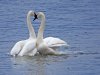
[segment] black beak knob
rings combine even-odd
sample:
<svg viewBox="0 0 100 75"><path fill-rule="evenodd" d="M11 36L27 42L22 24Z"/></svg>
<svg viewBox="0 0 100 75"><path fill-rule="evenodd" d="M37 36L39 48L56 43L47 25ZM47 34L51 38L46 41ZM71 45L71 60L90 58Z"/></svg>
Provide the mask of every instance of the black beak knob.
<svg viewBox="0 0 100 75"><path fill-rule="evenodd" d="M34 20L33 21L37 19L38 19L36 13L34 11Z"/></svg>

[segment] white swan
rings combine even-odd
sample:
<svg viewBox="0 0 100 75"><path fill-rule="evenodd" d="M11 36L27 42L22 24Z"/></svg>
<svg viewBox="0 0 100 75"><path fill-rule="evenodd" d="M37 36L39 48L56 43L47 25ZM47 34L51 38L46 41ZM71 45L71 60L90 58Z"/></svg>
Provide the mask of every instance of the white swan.
<svg viewBox="0 0 100 75"><path fill-rule="evenodd" d="M15 44L10 53L10 55L14 56L19 55L17 56L30 55L34 56L35 55L37 51L36 46L36 36L33 28L31 22L30 18L31 16L35 16L35 15L34 11L29 11L27 15L27 22L29 33L29 39L20 41Z"/></svg>
<svg viewBox="0 0 100 75"><path fill-rule="evenodd" d="M37 49L40 54L59 54L59 53L55 51L55 49L61 46L65 46L64 45L68 46L68 44L64 41L58 38L50 37L46 37L48 38L43 39L43 34L45 26L45 16L42 12L38 12L36 18L41 20L40 29L39 27L37 38L37 44L36 42Z"/></svg>

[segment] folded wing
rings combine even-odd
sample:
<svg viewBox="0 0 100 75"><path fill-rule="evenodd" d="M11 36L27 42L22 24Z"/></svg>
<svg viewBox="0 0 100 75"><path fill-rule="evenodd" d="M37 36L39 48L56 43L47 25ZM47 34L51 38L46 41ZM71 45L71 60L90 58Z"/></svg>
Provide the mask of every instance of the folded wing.
<svg viewBox="0 0 100 75"><path fill-rule="evenodd" d="M65 47L69 46L66 42L58 38L52 37L48 37L44 39L43 38L44 42L48 45L47 46L55 50L60 47L63 46L67 46Z"/></svg>

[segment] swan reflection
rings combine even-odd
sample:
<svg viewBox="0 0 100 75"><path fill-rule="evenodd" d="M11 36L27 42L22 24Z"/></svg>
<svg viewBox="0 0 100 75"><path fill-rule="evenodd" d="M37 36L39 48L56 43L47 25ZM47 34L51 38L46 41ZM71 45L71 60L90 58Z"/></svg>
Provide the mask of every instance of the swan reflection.
<svg viewBox="0 0 100 75"><path fill-rule="evenodd" d="M56 65L59 61L60 62L67 60L65 59L69 57L65 55L59 56L43 56L39 55L37 56L31 57L27 56L19 57L11 58L12 64L13 71L14 69L18 74L21 73L23 75L47 75L49 71L50 74L51 72L47 69L50 69L50 65L54 65L54 62Z"/></svg>
<svg viewBox="0 0 100 75"><path fill-rule="evenodd" d="M13 67L13 69L14 69L19 72L22 73L23 71L24 75L46 75L46 71L45 71L46 70L46 59L44 55L43 57L40 57L41 56L27 57L26 55L25 57L17 57L17 58L11 58L12 61L12 67ZM17 69L17 70L16 69Z"/></svg>

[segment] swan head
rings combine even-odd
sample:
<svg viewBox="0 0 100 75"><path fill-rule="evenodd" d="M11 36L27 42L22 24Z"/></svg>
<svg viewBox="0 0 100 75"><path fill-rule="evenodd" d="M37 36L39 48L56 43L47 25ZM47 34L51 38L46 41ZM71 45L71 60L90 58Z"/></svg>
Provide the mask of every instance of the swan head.
<svg viewBox="0 0 100 75"><path fill-rule="evenodd" d="M34 20L38 19L42 20L40 19L45 18L45 16L43 12L37 12L39 13L34 13L34 18L35 16Z"/></svg>
<svg viewBox="0 0 100 75"><path fill-rule="evenodd" d="M33 16L35 15L34 12L35 11L30 10L28 13L28 15Z"/></svg>
<svg viewBox="0 0 100 75"><path fill-rule="evenodd" d="M33 21L38 18L37 17L37 16L35 12L31 10L28 12L29 17L30 16L34 16L35 17Z"/></svg>

